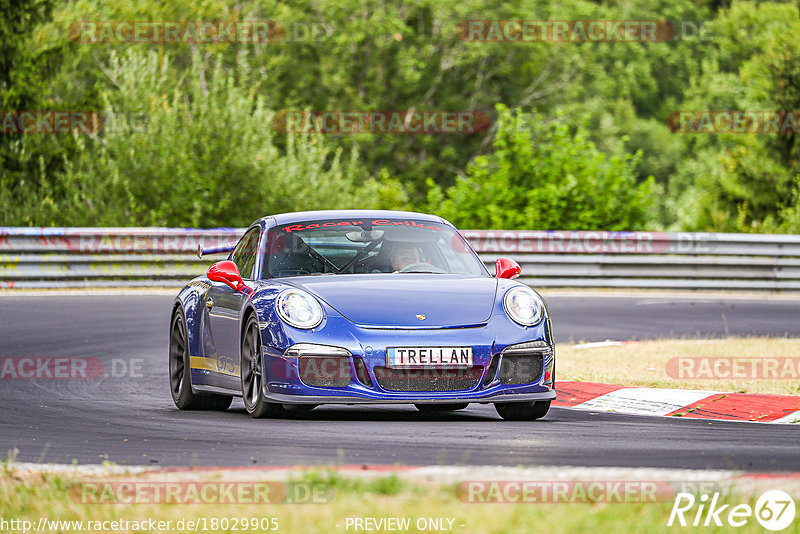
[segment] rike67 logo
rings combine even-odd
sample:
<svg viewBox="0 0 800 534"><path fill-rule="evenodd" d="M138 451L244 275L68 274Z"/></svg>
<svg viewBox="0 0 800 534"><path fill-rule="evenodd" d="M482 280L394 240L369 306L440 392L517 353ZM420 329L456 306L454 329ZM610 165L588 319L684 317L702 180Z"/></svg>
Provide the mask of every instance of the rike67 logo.
<svg viewBox="0 0 800 534"><path fill-rule="evenodd" d="M796 511L794 501L790 495L780 490L768 490L760 496L753 507L748 504L738 504L734 506L720 503L720 493L714 493L710 498L708 494L703 494L698 498L690 493L677 493L667 525L700 527L717 526L741 527L747 524L754 517L759 524L764 528L771 531L780 531L788 527L794 519Z"/></svg>

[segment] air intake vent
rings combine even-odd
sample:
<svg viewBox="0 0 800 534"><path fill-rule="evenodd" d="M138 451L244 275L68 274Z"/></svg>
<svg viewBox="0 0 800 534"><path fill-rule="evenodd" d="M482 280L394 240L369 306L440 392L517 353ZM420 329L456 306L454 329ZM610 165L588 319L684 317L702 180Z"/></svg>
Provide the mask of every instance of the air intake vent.
<svg viewBox="0 0 800 534"><path fill-rule="evenodd" d="M375 367L373 370L379 385L386 390L397 391L458 391L472 389L479 381L483 373L483 367L478 364L469 368L459 368L447 369L439 368L403 369L384 367Z"/></svg>
<svg viewBox="0 0 800 534"><path fill-rule="evenodd" d="M349 362L349 358L345 357L315 356L302 356L298 359L299 375L301 381L310 386L317 387L345 387L349 385L351 381L351 375Z"/></svg>
<svg viewBox="0 0 800 534"><path fill-rule="evenodd" d="M543 358L541 353L523 356L521 355L504 355L500 367L499 379L502 384L509 385L515 385L535 383L541 379L543 368Z"/></svg>

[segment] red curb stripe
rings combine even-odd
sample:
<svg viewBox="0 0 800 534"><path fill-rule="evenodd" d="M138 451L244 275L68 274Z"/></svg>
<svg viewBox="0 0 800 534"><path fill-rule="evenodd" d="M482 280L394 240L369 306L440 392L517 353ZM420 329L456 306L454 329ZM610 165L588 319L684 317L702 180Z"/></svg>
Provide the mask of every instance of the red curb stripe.
<svg viewBox="0 0 800 534"><path fill-rule="evenodd" d="M598 383L580 382L558 381L556 385L556 389L558 396L557 400L552 401L552 405L562 407L571 407L614 391L624 388L626 386L621 386Z"/></svg>
<svg viewBox="0 0 800 534"><path fill-rule="evenodd" d="M668 416L679 415L686 418L714 419L767 422L777 420L796 411L800 410L800 397L793 396L748 394L730 393L732 394L716 394L672 412Z"/></svg>

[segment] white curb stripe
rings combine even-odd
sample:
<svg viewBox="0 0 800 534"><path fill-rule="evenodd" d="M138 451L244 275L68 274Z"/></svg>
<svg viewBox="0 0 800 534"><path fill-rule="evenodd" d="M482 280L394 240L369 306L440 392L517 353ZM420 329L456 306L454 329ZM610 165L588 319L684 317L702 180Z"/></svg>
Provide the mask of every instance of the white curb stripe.
<svg viewBox="0 0 800 534"><path fill-rule="evenodd" d="M796 423L800 423L800 411L797 411L790 414L775 420L771 421L771 423L782 423L787 424Z"/></svg>
<svg viewBox="0 0 800 534"><path fill-rule="evenodd" d="M626 342L618 341L607 340L600 342L593 342L577 344L571 346L570 348L575 349L583 349L602 348L616 346L621 346Z"/></svg>
<svg viewBox="0 0 800 534"><path fill-rule="evenodd" d="M643 415L666 415L717 393L708 391L644 388L623 388L592 399L574 407L578 409L598 411L611 411L621 413Z"/></svg>

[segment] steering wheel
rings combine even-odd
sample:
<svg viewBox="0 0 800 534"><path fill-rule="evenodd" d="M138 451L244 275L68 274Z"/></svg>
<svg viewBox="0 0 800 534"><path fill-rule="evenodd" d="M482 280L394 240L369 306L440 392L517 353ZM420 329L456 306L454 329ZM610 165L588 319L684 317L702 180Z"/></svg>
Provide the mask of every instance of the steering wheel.
<svg viewBox="0 0 800 534"><path fill-rule="evenodd" d="M445 273L446 271L436 266L429 263L423 262L419 262L408 265L397 272L424 272Z"/></svg>

